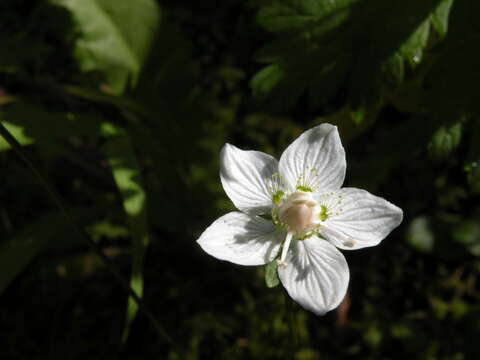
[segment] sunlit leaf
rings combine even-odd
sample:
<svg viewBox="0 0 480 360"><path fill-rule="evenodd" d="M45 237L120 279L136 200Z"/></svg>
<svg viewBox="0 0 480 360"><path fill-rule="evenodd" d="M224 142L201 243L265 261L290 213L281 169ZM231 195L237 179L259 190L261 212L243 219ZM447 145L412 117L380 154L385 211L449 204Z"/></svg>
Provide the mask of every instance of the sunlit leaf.
<svg viewBox="0 0 480 360"><path fill-rule="evenodd" d="M111 168L114 180L122 197L123 205L128 221L132 238L132 268L130 284L138 296L142 297L143 289L143 268L145 253L147 247L149 243L149 239L146 206L146 196L141 177L141 172L134 149L128 135L120 135L108 138L104 148L105 153ZM127 339L130 327L135 317L138 310L138 304L131 298L129 298L127 310L126 322L123 335L123 341Z"/></svg>
<svg viewBox="0 0 480 360"><path fill-rule="evenodd" d="M13 123L11 123L7 121L0 120L7 129L15 138L22 145L28 145L33 143L35 140L29 137L24 134L24 130L25 129L20 126ZM2 137L0 137L0 151L3 151L8 150L11 148L8 142ZM0 113L0 117L4 118L3 117L1 111Z"/></svg>
<svg viewBox="0 0 480 360"><path fill-rule="evenodd" d="M97 71L103 73L109 86L115 94L121 94L129 85L135 85L143 65L152 45L160 20L160 12L155 0L137 0L133 2L113 0L50 0L57 4L65 7L71 12L81 34L76 44L76 56L83 71Z"/></svg>

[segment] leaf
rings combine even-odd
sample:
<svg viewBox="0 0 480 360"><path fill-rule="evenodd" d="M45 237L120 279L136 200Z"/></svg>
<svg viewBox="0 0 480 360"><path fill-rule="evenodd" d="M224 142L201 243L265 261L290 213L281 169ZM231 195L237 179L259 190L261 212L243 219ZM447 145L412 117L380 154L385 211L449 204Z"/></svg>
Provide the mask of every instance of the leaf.
<svg viewBox="0 0 480 360"><path fill-rule="evenodd" d="M257 22L267 30L274 32L298 29L310 25L315 25L320 21L329 20L329 16L336 18L339 12L344 9L348 11L348 6L359 0L338 0L334 2L321 1L295 0L290 1L279 1L264 7L258 13L257 18ZM334 23L339 24L338 17Z"/></svg>
<svg viewBox="0 0 480 360"><path fill-rule="evenodd" d="M0 111L0 120L22 145L28 145L34 143L38 143L49 146L54 146L54 142L58 139L71 136L92 135L97 135L101 133L102 120L96 114L84 114L80 115L69 113L58 112L54 113L48 112L41 108L27 103L15 103ZM0 151L4 151L10 149L9 145L4 139L0 137Z"/></svg>
<svg viewBox="0 0 480 360"><path fill-rule="evenodd" d="M386 60L386 62L382 66L381 70L384 75L384 81L389 85L393 87L399 86L403 81L405 73L405 65L404 59L401 54L397 53L392 56Z"/></svg>
<svg viewBox="0 0 480 360"><path fill-rule="evenodd" d="M467 219L462 221L453 228L452 235L453 239L464 246L471 254L476 256L480 256L480 224L476 221L472 219Z"/></svg>
<svg viewBox="0 0 480 360"><path fill-rule="evenodd" d="M265 265L265 282L267 287L272 288L273 288L279 285L279 280L277 270L277 264L276 259L268 264Z"/></svg>
<svg viewBox="0 0 480 360"><path fill-rule="evenodd" d="M414 219L409 225L407 231L407 241L412 247L421 252L428 253L432 252L434 247L435 239L429 218L422 216Z"/></svg>
<svg viewBox="0 0 480 360"><path fill-rule="evenodd" d="M377 138L367 135L369 145L365 147L365 152L363 156L350 164L349 174L355 181L356 186L375 192L378 186L388 179L388 175L393 171L400 166L408 168L411 164L411 160L423 156L424 148L421 147L431 138L432 134L438 126L435 122L422 117L413 117L393 127L392 131L384 134ZM369 110L366 118L360 127L343 120L342 117L336 118L327 117L325 121L338 125L342 135L342 141L347 143L368 129L365 125L372 125L375 120L380 119L377 115L380 108ZM410 149L408 158L405 155L405 149Z"/></svg>
<svg viewBox="0 0 480 360"><path fill-rule="evenodd" d="M452 6L454 0L443 0L436 9L433 13L431 17L431 22L433 27L438 34L443 37L447 34L448 28L448 23L450 10Z"/></svg>
<svg viewBox="0 0 480 360"><path fill-rule="evenodd" d="M143 292L143 267L146 249L150 241L148 231L148 226L146 204L146 195L142 184L140 167L137 161L135 152L128 136L120 134L107 139L104 150L112 171L113 176L122 198L124 209L127 215L130 231L132 238L132 268L130 284L134 291L141 297ZM135 317L139 307L131 297L128 301L126 322L122 338L125 342L128 336L130 327Z"/></svg>
<svg viewBox="0 0 480 360"><path fill-rule="evenodd" d="M425 19L418 27L407 40L402 45L399 50L400 55L409 62L410 66L414 67L420 63L422 59L423 50L427 44L429 38L430 32L430 18Z"/></svg>
<svg viewBox="0 0 480 360"><path fill-rule="evenodd" d="M434 216L423 215L414 218L408 226L406 234L406 240L417 251L444 259L462 259L469 253L476 256L480 254L480 239L477 238L480 234L480 229L477 224L469 219L462 220L460 217L452 214L445 213Z"/></svg>
<svg viewBox="0 0 480 360"><path fill-rule="evenodd" d="M37 255L48 248L56 248L70 246L73 244L78 244L79 238L78 234L73 234L70 226L62 213L49 213L40 217L32 223L26 226L9 240L0 243L0 294L6 289L11 282L32 260ZM72 212L76 216L86 217L85 215L92 214L91 210L88 214L85 210L76 210Z"/></svg>
<svg viewBox="0 0 480 360"><path fill-rule="evenodd" d="M468 170L467 177L471 192L475 195L479 195L480 193L480 162L474 162L469 165L468 166Z"/></svg>
<svg viewBox="0 0 480 360"><path fill-rule="evenodd" d="M264 68L253 77L250 82L250 85L254 92L254 95L258 97L264 96L264 95L269 93L278 83L282 78L282 71L280 67L276 64L272 64Z"/></svg>
<svg viewBox="0 0 480 360"><path fill-rule="evenodd" d="M353 123L357 124L355 125L360 125L363 123L365 116L365 108L363 107L360 108L351 110L351 116Z"/></svg>
<svg viewBox="0 0 480 360"><path fill-rule="evenodd" d="M477 88L480 81L480 73L477 68L480 61L480 54L478 47L480 36L480 28L477 15L480 11L480 2L472 1L454 1L448 23L449 31L425 80L427 110L434 118L445 122L464 117L478 119L480 115L480 93Z"/></svg>
<svg viewBox="0 0 480 360"><path fill-rule="evenodd" d="M254 77L251 83L254 95L260 94L268 99L287 98L289 92L299 93L309 92L311 107L318 107L329 99L335 98L343 90L347 90L346 99L354 109L378 101L384 85L396 86L404 80L404 61L414 68L420 63L429 40L433 23L445 30L450 8L447 0L405 1L395 0L386 2L382 0L361 1L318 1L302 0L298 1L276 0L272 4L263 7L258 11L257 22L269 31L278 33L278 37L261 51L258 56L259 61L267 62L267 66L259 71ZM287 107L293 104L281 102L273 105ZM274 72L264 70L273 66L279 68Z"/></svg>
<svg viewBox="0 0 480 360"><path fill-rule="evenodd" d="M153 43L160 21L160 11L154 0L121 1L115 0L50 0L55 4L63 6L71 12L80 33L80 37L76 42L75 54L81 68L85 72L97 71L103 73L107 83L112 90L114 94L121 94L130 85L135 85L145 60Z"/></svg>
<svg viewBox="0 0 480 360"><path fill-rule="evenodd" d="M445 125L440 127L433 135L428 145L429 154L432 159L439 160L443 160L449 157L455 150L459 145L461 140L462 134L462 122L458 122L452 125Z"/></svg>
<svg viewBox="0 0 480 360"><path fill-rule="evenodd" d="M31 138L25 135L22 127L13 123L8 122L2 120L2 115L0 111L0 120L7 129L15 138L21 145L28 145L34 143L34 139ZM8 150L11 148L8 142L2 137L0 137L0 151L3 151Z"/></svg>
<svg viewBox="0 0 480 360"><path fill-rule="evenodd" d="M69 85L64 87L64 91L69 94L73 95L84 100L96 103L104 104L108 104L116 107L121 109L125 109L133 111L144 116L148 116L148 110L140 103L125 96L118 96L110 95L100 91L89 88Z"/></svg>

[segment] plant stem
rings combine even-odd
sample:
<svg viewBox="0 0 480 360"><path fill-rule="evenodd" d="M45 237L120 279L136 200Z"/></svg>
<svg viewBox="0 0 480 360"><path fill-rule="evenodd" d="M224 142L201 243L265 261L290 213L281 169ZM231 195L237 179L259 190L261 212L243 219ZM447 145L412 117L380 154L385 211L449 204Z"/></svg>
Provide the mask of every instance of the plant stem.
<svg viewBox="0 0 480 360"><path fill-rule="evenodd" d="M102 263L106 266L129 296L132 297L139 307L150 321L159 338L168 342L171 346L175 348L178 356L180 356L181 352L178 346L168 334L144 302L131 287L128 282L124 279L119 271L110 259L105 255L100 246L95 243L86 232L86 231L77 225L67 208L60 194L56 191L54 187L35 165L26 152L15 138L0 121L0 134L8 143L17 154L25 163L45 189L53 202L59 209L75 232L80 234L100 259Z"/></svg>

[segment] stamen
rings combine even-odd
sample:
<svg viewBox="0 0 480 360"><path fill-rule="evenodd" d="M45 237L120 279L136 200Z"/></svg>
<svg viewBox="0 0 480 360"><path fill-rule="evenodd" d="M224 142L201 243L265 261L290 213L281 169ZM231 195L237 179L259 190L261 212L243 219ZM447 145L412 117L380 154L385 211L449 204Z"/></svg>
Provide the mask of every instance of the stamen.
<svg viewBox="0 0 480 360"><path fill-rule="evenodd" d="M317 182L319 175L317 169L311 167L307 165L302 173L298 177L296 183L296 190L307 192L311 192L316 191L318 187Z"/></svg>
<svg viewBox="0 0 480 360"><path fill-rule="evenodd" d="M293 236L293 232L291 231L289 231L286 236L286 239L283 245L281 256L279 260L277 260L277 265L283 267L285 267L289 264L285 262L285 261L288 250Z"/></svg>
<svg viewBox="0 0 480 360"><path fill-rule="evenodd" d="M319 210L316 215L320 221L324 221L333 216L338 216L343 212L342 203L342 195L331 192L329 193L321 194L318 199Z"/></svg>
<svg viewBox="0 0 480 360"><path fill-rule="evenodd" d="M266 178L265 181L267 189L271 197L273 203L278 204L280 203L285 194L284 190L285 188L284 182L278 173L274 173L270 178Z"/></svg>

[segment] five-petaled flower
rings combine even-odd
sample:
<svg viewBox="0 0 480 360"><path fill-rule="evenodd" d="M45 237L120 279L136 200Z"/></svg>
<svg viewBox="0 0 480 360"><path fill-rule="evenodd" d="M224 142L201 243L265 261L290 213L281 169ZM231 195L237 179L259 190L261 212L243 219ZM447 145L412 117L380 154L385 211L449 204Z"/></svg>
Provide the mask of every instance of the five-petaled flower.
<svg viewBox="0 0 480 360"><path fill-rule="evenodd" d="M336 127L330 124L322 124L305 132L286 149L278 162L274 157L258 151L243 151L227 143L221 151L221 181L225 191L240 212L231 212L219 218L203 232L198 241L203 250L214 257L242 265L263 265L277 259L279 278L289 295L303 307L317 314L323 314L337 307L345 296L349 280L349 269L343 254L337 249L352 250L377 245L396 227L401 223L403 215L402 210L389 202L366 191L354 188L342 188L346 170L345 152Z"/></svg>

